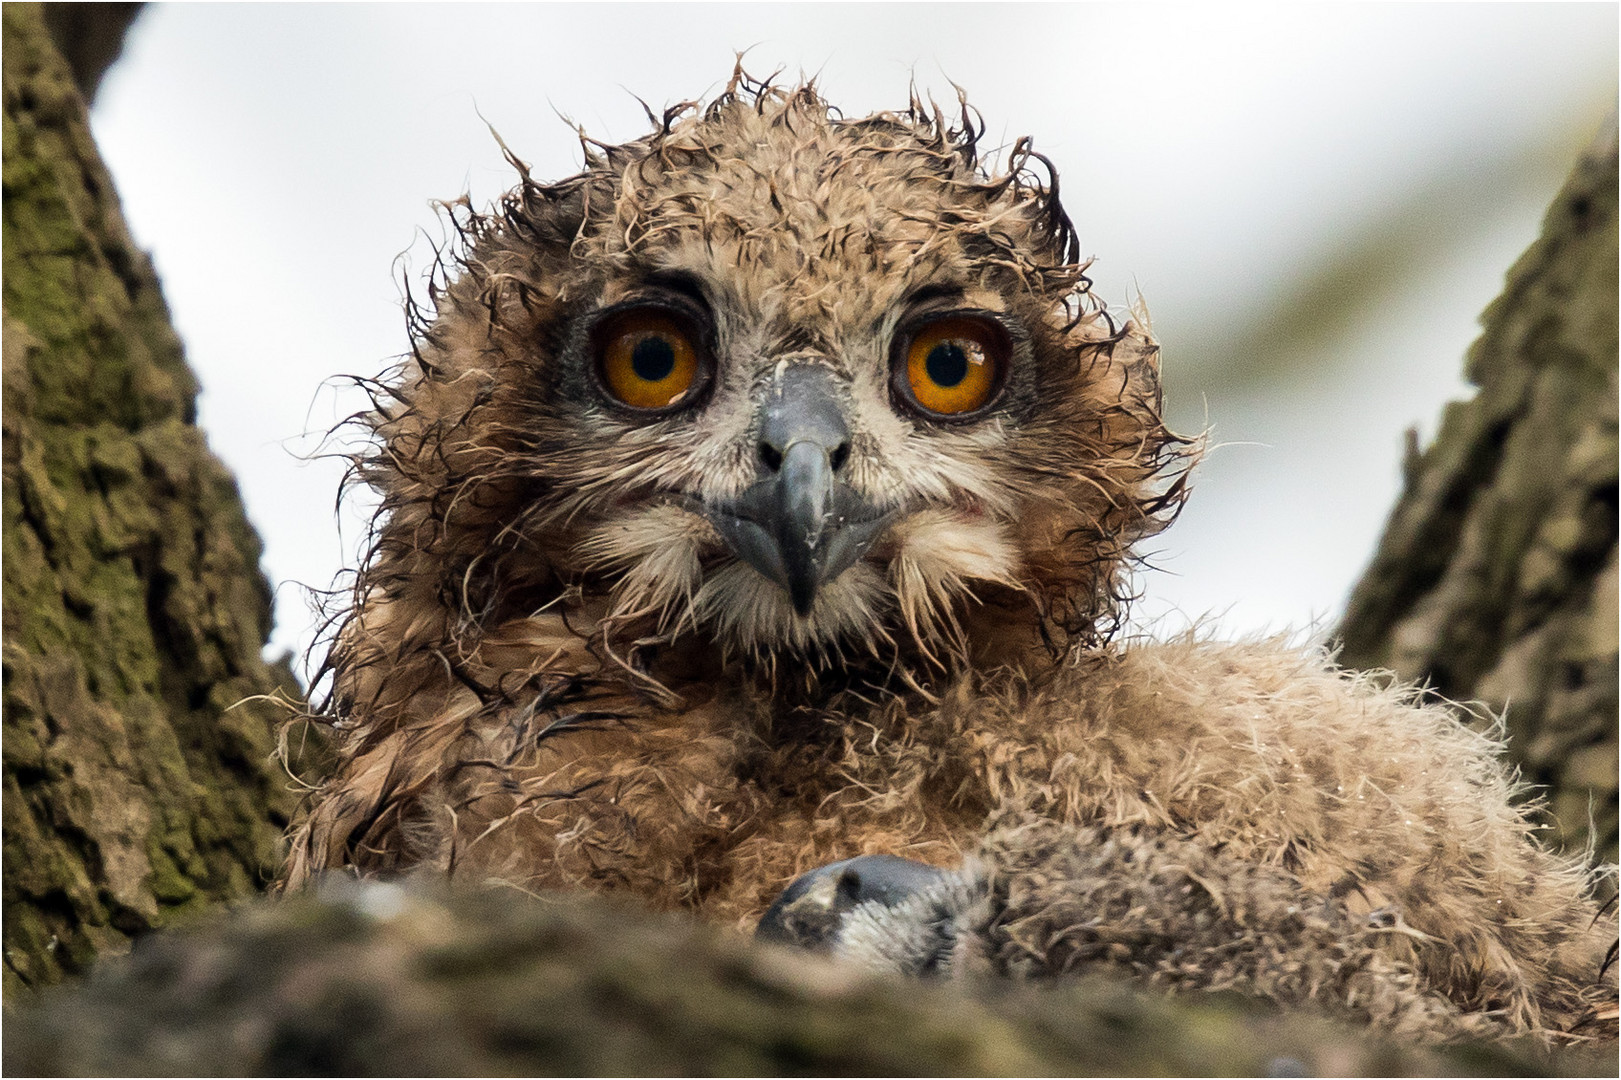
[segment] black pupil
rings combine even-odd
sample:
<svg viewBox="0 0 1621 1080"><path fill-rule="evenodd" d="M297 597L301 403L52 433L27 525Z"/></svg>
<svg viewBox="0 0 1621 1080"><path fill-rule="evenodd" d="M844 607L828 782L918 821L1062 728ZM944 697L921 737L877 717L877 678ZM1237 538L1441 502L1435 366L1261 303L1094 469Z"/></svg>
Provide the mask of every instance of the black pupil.
<svg viewBox="0 0 1621 1080"><path fill-rule="evenodd" d="M963 348L957 342L943 342L934 346L928 353L924 367L929 377L936 385L947 388L954 387L963 381L968 372L969 360Z"/></svg>
<svg viewBox="0 0 1621 1080"><path fill-rule="evenodd" d="M631 358L633 371L640 379L651 382L662 381L672 373L676 362L675 352L669 341L659 336L650 335L639 341L634 347Z"/></svg>

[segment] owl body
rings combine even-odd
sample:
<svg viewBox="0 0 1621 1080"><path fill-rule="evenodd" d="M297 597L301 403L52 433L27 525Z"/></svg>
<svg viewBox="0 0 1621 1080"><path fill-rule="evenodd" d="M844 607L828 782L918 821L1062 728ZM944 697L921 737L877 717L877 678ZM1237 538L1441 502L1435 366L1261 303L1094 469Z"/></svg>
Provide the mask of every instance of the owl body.
<svg viewBox="0 0 1621 1080"><path fill-rule="evenodd" d="M340 762L293 833L288 883L344 865L364 874L418 869L519 887L631 890L654 904L748 925L797 874L853 855L886 854L952 867L1021 821L1064 828L1145 830L1281 876L1346 917L1393 907L1414 932L1390 943L1391 964L1459 1008L1492 1013L1514 1030L1569 1025L1585 1010L1612 930L1596 924L1588 873L1533 843L1493 744L1440 705L1333 670L1322 656L1276 642L1119 641L1131 546L1167 524L1181 501L1191 446L1160 422L1156 346L1142 325L1094 302L1052 174L1022 141L1001 174L982 167L972 112L955 125L914 101L909 112L843 120L808 86L787 92L738 77L714 102L670 110L649 137L623 146L587 145L587 170L555 185L524 179L493 213L454 212L460 246L416 321L412 359L376 387L371 446L356 472L382 496L371 545L328 659Z"/></svg>

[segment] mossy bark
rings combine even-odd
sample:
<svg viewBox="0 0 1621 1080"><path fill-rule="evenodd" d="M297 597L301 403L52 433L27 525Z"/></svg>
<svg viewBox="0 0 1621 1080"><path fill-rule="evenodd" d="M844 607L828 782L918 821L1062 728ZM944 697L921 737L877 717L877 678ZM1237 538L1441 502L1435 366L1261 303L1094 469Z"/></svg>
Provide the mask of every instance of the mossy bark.
<svg viewBox="0 0 1621 1080"><path fill-rule="evenodd" d="M133 244L92 141L80 91L49 37L38 4L4 5L3 555L4 559L4 990L9 1000L20 987L49 983L127 945L130 936L258 890L276 867L278 841L294 799L272 756L277 708L265 702L238 703L286 684L260 657L269 625L270 592L258 568L260 544L247 522L234 484L195 424L196 389L148 260Z"/></svg>
<svg viewBox="0 0 1621 1080"><path fill-rule="evenodd" d="M1541 236L1509 272L1504 293L1483 313L1484 332L1468 354L1466 372L1479 390L1473 399L1449 405L1433 446L1408 462L1405 488L1370 567L1355 590L1339 633L1347 666L1388 668L1404 680L1423 680L1453 700L1479 700L1506 717L1511 755L1528 780L1547 788L1553 837L1573 850L1591 842L1606 861L1617 858L1617 381L1617 152L1614 126L1586 153L1548 212Z"/></svg>

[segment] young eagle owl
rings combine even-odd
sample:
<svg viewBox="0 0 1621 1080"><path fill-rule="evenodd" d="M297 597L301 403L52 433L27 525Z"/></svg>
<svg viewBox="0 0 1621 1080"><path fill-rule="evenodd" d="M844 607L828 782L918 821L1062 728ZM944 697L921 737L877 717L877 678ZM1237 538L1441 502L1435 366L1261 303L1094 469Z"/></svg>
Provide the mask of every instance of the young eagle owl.
<svg viewBox="0 0 1621 1080"><path fill-rule="evenodd" d="M327 660L339 761L294 832L286 883L338 866L366 874L418 868L520 886L613 889L747 926L802 872L860 855L953 867L972 854L976 886L1028 929L994 948L1022 950L1026 969L1081 964L1073 943L1144 908L1074 900L1086 872L1152 894L1154 859L1087 855L1131 845L1221 863L1223 919L1166 924L1219 954L1234 919L1287 953L1291 920L1310 907L1350 951L1437 1010L1488 1016L1504 1030L1567 1028L1590 1012L1607 943L1583 869L1534 845L1493 743L1418 696L1334 671L1320 655L1273 644L1115 642L1132 544L1164 527L1180 504L1190 448L1160 421L1156 346L1140 322L1114 318L1093 299L1051 166L1020 140L1003 172L982 167L973 112L953 125L935 108L845 120L808 86L787 90L737 77L714 101L671 108L648 136L623 145L587 144L584 172L549 185L528 176L489 214L451 207L460 240L399 372L374 386L370 448L356 468L381 499L371 545ZM1209 968L1176 985L1238 985L1286 999L1277 974ZM1145 971L1126 932L1097 958ZM1039 834L1057 861L1034 859L1008 837ZM1179 878L1160 899L1191 913L1190 883Z"/></svg>

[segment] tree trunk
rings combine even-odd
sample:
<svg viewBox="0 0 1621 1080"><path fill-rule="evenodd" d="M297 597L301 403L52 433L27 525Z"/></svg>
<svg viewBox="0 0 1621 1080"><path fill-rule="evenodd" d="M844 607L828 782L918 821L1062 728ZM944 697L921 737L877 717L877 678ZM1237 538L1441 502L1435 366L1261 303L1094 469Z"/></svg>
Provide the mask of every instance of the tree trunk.
<svg viewBox="0 0 1621 1080"><path fill-rule="evenodd" d="M1505 714L1511 754L1528 779L1549 791L1548 821L1556 841L1577 850L1590 842L1607 862L1617 858L1617 361L1617 146L1613 125L1582 159L1547 214L1542 235L1509 272L1505 292L1483 314L1484 332L1469 353L1466 372L1480 390L1472 400L1450 405L1433 446L1408 461L1405 487L1371 566L1354 592L1340 632L1346 666L1388 668L1404 681L1423 680L1450 699L1483 701L1493 713Z"/></svg>
<svg viewBox="0 0 1621 1080"><path fill-rule="evenodd" d="M131 936L259 890L278 864L278 840L294 801L285 776L271 760L276 707L243 700L287 684L260 659L269 624L270 592L258 568L260 544L246 520L234 483L194 423L195 385L148 261L133 245L89 133L83 98L47 33L38 4L6 4L4 19L4 533L4 989L7 996L81 970L99 954L122 951Z"/></svg>

